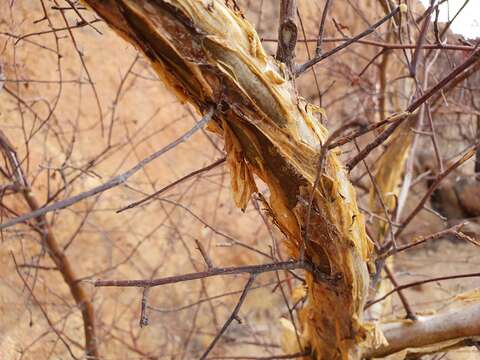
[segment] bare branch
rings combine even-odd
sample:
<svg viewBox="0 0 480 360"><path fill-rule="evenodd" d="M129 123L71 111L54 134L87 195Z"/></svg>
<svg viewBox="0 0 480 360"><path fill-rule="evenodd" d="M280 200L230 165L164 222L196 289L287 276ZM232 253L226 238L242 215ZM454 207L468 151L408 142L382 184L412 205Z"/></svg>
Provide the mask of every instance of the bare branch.
<svg viewBox="0 0 480 360"><path fill-rule="evenodd" d="M196 239L195 241L198 249L200 252L206 264L208 269L213 269L214 267L213 263L207 252L199 240Z"/></svg>
<svg viewBox="0 0 480 360"><path fill-rule="evenodd" d="M56 210L63 209L88 198L118 186L126 182L129 178L142 169L151 162L190 138L193 134L206 124L212 117L215 109L211 107L203 118L193 127L180 137L161 149L147 157L130 169L119 175L111 179L105 183L90 190L86 191L74 196L47 206L38 209L29 213L7 221L1 224L0 225L0 230L29 220Z"/></svg>
<svg viewBox="0 0 480 360"><path fill-rule="evenodd" d="M249 291L254 282L255 278L255 274L251 274L237 303L233 311L219 332L215 337L206 350L200 358L200 360L206 359L208 355L214 347L218 341L228 328L232 321L235 319L239 321L238 316L241 307L244 302Z"/></svg>
<svg viewBox="0 0 480 360"><path fill-rule="evenodd" d="M415 353L415 348L421 348L438 344L440 351L445 345L441 343L448 340L458 340L456 346L469 346L463 339L476 338L480 335L480 303L463 308L457 309L453 311L427 316L419 316L418 321L412 322L407 321L382 324L381 329L387 341L388 342L376 349L369 349L364 355L365 358L382 358L386 356L400 351L404 349L411 349L411 353ZM430 351L436 351L431 348Z"/></svg>
<svg viewBox="0 0 480 360"><path fill-rule="evenodd" d="M480 277L480 272L473 273L468 273L462 274L437 277L417 281L398 286L386 293L382 296L367 303L364 309L366 309L375 304L379 302L384 300L393 294L399 291L409 288L429 283L434 282L450 280L465 278L476 277Z"/></svg>
<svg viewBox="0 0 480 360"><path fill-rule="evenodd" d="M406 312L406 318L412 320L416 320L417 318L406 296L402 290L398 290L398 294L402 304ZM399 286L394 274L390 269L388 266L384 266L384 269L388 277L394 286L397 287Z"/></svg>
<svg viewBox="0 0 480 360"><path fill-rule="evenodd" d="M278 31L278 40L276 58L286 64L289 69L292 69L293 62L295 55L295 48L297 40L298 31L295 20L297 9L297 0L281 0L280 5L280 23Z"/></svg>
<svg viewBox="0 0 480 360"><path fill-rule="evenodd" d="M56 238L52 228L48 222L44 214L39 214L34 217L36 224L36 229L42 238L42 243L46 247L49 257L55 264L57 269L61 274L75 302L82 314L85 342L86 356L97 360L99 356L98 352L95 322L95 318L93 304L85 290L79 283L72 264L65 255ZM0 129L0 150L8 160L11 168L13 180L16 186L16 192L23 197L32 213L38 211L39 207L38 201L34 195L23 172L19 162L14 148L4 133ZM24 282L26 283L20 273L17 265L17 271ZM13 258L16 265L15 257Z"/></svg>
<svg viewBox="0 0 480 360"><path fill-rule="evenodd" d="M311 67L334 54L342 50L366 36L370 34L376 30L380 26L400 12L400 7L398 7L364 31L356 36L345 42L339 46L327 52L322 55L317 55L312 59L298 66L295 70L295 76L298 76L303 73Z"/></svg>
<svg viewBox="0 0 480 360"><path fill-rule="evenodd" d="M140 200L130 204L127 206L117 210L117 213L120 213L126 210L136 207L141 204L142 204L151 199L158 196L163 193L191 178L201 173L206 172L222 164L227 160L223 157L215 162L200 169L194 171L175 181L152 194Z"/></svg>
<svg viewBox="0 0 480 360"><path fill-rule="evenodd" d="M348 162L346 166L348 170L352 169L373 150L387 140L394 131L408 118L408 114L412 113L421 106L434 95L440 91L458 76L461 76L462 73L480 60L480 46L460 65L457 67L434 86L420 97L408 106L405 113L407 115L401 118L385 130L370 143L353 158Z"/></svg>
<svg viewBox="0 0 480 360"><path fill-rule="evenodd" d="M326 19L331 6L333 0L326 0L324 8L322 14L316 45L315 56L321 56L322 54L322 45L324 38Z"/></svg>
<svg viewBox="0 0 480 360"><path fill-rule="evenodd" d="M319 281L334 282L335 280L330 277L330 275L322 273L318 269L313 269L312 265L306 262L298 261L288 261L286 262L282 262L259 265L252 265L235 267L213 268L206 271L174 276L148 280L96 280L93 284L97 287L152 287L181 282L201 279L210 277L232 275L246 273L253 275L280 270L288 270L303 269L312 272L317 277Z"/></svg>

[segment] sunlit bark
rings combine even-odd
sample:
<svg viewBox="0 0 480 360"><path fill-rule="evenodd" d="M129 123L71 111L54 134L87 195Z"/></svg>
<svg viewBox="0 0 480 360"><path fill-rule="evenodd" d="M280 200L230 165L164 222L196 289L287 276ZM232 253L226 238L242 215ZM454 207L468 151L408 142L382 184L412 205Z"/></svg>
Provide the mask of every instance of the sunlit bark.
<svg viewBox="0 0 480 360"><path fill-rule="evenodd" d="M317 270L316 274L307 274L307 303L300 315L302 331L301 336L313 351L314 358L328 360L361 358L367 343L368 331L363 319L363 311L370 282L368 266L373 248L365 232L364 219L357 206L355 192L335 151L323 153L321 145L327 141L328 133L315 116L317 108L298 98L288 77L285 65L266 55L254 29L240 14L226 7L224 1L210 0L83 0L118 33L144 53L158 74L175 92L181 100L193 104L202 114L213 106L217 109L208 128L224 138L231 178L233 196L238 207L244 209L256 187L254 174L267 184L270 191L269 206L272 219L286 236L291 258L299 259L304 249L305 259L313 264ZM319 174L318 186L314 189L315 180ZM398 182L398 173L393 181Z"/></svg>

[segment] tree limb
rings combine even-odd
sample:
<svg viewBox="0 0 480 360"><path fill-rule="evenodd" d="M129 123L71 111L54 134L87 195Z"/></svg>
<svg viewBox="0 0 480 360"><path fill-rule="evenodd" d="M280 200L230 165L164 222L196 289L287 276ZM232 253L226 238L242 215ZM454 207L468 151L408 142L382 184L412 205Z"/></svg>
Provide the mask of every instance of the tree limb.
<svg viewBox="0 0 480 360"><path fill-rule="evenodd" d="M445 313L428 316L418 316L418 320L413 322L407 320L389 323L381 325L381 329L388 343L383 345L376 349L370 349L363 355L367 358L380 358L407 349L413 349L427 347L435 345L441 349L444 345L443 342L447 341L460 342L460 346L466 346L462 340L466 338L478 338L480 335L480 304L473 305ZM433 352L434 348L429 350Z"/></svg>

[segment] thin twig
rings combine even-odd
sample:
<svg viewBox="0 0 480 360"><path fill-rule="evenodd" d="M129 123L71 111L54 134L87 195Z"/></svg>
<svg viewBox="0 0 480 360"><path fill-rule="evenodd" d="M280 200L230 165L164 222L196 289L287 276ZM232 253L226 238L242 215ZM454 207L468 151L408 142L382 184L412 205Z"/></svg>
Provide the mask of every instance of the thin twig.
<svg viewBox="0 0 480 360"><path fill-rule="evenodd" d="M246 273L256 275L262 273L280 270L288 270L303 269L308 271L315 275L317 280L329 282L335 281L327 274L321 273L307 262L299 261L285 261L287 262L267 263L269 264L214 268L201 272L197 272L155 279L147 280L98 280L94 282L94 286L99 287L152 287L181 282L201 279L210 277L232 275Z"/></svg>
<svg viewBox="0 0 480 360"><path fill-rule="evenodd" d="M321 21L318 34L318 38L316 44L315 56L321 56L322 54L322 45L324 38L325 27L327 15L330 9L332 2L332 0L326 0L326 2L323 10L322 15Z"/></svg>
<svg viewBox="0 0 480 360"><path fill-rule="evenodd" d="M152 194L138 201L132 203L116 211L118 214L126 210L136 207L141 204L153 198L158 196L168 190L201 173L206 172L217 167L222 164L226 161L226 157L222 157L224 158L219 159L211 164L196 170L186 175L179 179L164 187Z"/></svg>
<svg viewBox="0 0 480 360"><path fill-rule="evenodd" d="M211 120L214 112L213 106L200 121L188 131L180 137L158 151L145 158L130 169L119 175L114 177L105 183L89 190L61 201L52 204L38 209L29 213L15 218L0 224L0 230L24 222L53 211L63 209L83 200L118 186L126 182L129 178L142 169L151 162L190 138L198 130Z"/></svg>
<svg viewBox="0 0 480 360"><path fill-rule="evenodd" d="M472 239L464 234L460 233L460 229L467 223L465 222L456 225L450 228L422 237L417 240L407 244L397 247L397 249L392 249L387 251L379 256L381 258L385 258L400 252L404 251L422 244L429 241L440 239L446 236L451 235L458 237L458 238L469 242L476 246L480 246L480 243Z"/></svg>
<svg viewBox="0 0 480 360"><path fill-rule="evenodd" d="M345 42L339 46L327 52L322 55L316 56L312 59L298 66L295 70L295 76L298 76L303 73L308 69L313 66L325 59L349 46L364 37L370 34L376 30L380 26L394 16L400 11L400 7L398 7L364 31L356 36Z"/></svg>
<svg viewBox="0 0 480 360"><path fill-rule="evenodd" d="M477 48L464 62L453 70L434 86L413 102L407 107L405 114L411 114L435 94L443 89L448 84L467 69L478 61L480 60L480 48ZM390 137L390 136L409 116L405 116L391 125L390 127L386 129L353 158L347 163L346 168L350 171L373 150L379 146Z"/></svg>
<svg viewBox="0 0 480 360"><path fill-rule="evenodd" d="M39 214L34 217L35 221L35 230L42 236L42 243L45 247L50 258L53 261L68 287L77 307L78 307L82 314L85 342L85 349L87 357L93 359L99 358L95 325L95 317L93 305L88 295L83 287L79 284L77 275L75 274L74 267L60 246L51 225L47 220L44 214ZM34 195L21 167L14 148L4 133L0 129L0 149L8 160L12 173L12 179L15 183L19 195L21 195L33 214L40 208L38 200Z"/></svg>
<svg viewBox="0 0 480 360"><path fill-rule="evenodd" d="M396 287L379 298L371 301L366 304L365 309L366 309L379 302L384 300L391 295L401 290L416 286L422 285L428 283L449 280L465 278L474 277L480 277L480 272L475 273L469 273L454 275L438 277L413 282L402 285Z"/></svg>
<svg viewBox="0 0 480 360"><path fill-rule="evenodd" d="M199 240L195 239L195 243L196 241L197 248L200 252L206 264L208 269L213 269L214 267L213 263L207 252Z"/></svg>
<svg viewBox="0 0 480 360"><path fill-rule="evenodd" d="M398 294L404 308L406 312L406 317L407 319L416 320L417 318L414 311L412 309L410 304L402 290L398 290ZM384 269L388 277L395 288L399 287L398 283L393 273L389 268L389 267L385 265Z"/></svg>
<svg viewBox="0 0 480 360"><path fill-rule="evenodd" d="M371 46L380 47L386 49L396 50L413 49L417 48L417 44L410 43L408 44L393 43L383 42L371 40L360 39L355 43ZM474 46L469 45L447 44L423 44L421 48L424 49L455 50L456 51L470 51L474 50ZM326 43L347 42L353 39L349 37L343 38L324 38L322 43ZM318 38L312 38L308 39L298 39L297 42L316 43L318 42ZM261 38L262 42L270 43L279 41L277 39L269 38Z"/></svg>
<svg viewBox="0 0 480 360"><path fill-rule="evenodd" d="M417 73L417 68L418 62L420 58L420 54L423 45L426 39L426 35L427 35L430 22L431 15L434 10L433 3L426 11L427 15L424 20L422 26L414 53L411 61L409 65L410 75L413 78L415 78Z"/></svg>
<svg viewBox="0 0 480 360"><path fill-rule="evenodd" d="M252 273L249 278L239 299L233 311L221 329L200 358L200 360L206 359L208 355L214 347L218 341L228 328L231 323L234 319L238 320L238 314L243 304L250 289L254 282L255 278L255 274Z"/></svg>

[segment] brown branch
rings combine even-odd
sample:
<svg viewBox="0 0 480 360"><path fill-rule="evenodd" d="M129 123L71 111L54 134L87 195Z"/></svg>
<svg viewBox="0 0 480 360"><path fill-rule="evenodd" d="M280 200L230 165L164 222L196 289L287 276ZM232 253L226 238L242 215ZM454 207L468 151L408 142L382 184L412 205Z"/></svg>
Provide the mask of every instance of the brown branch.
<svg viewBox="0 0 480 360"><path fill-rule="evenodd" d="M285 262L281 262L258 265L253 265L230 267L214 268L201 272L197 272L155 279L147 280L98 280L93 283L97 287L152 287L188 281L217 276L222 276L246 273L253 275L280 270L288 270L303 269L313 273L317 278L319 280L329 282L335 281L327 274L321 273L310 264L306 262L298 261L289 261Z"/></svg>
<svg viewBox="0 0 480 360"><path fill-rule="evenodd" d="M480 47L477 47L465 61L453 70L439 82L423 95L412 103L407 109L407 111L412 112L418 108L429 99L449 84L449 83L457 78L457 76L461 76L462 73L480 60Z"/></svg>
<svg viewBox="0 0 480 360"><path fill-rule="evenodd" d="M409 65L410 75L413 78L415 78L417 73L417 68L418 62L420 58L420 54L421 50L426 38L430 24L430 20L434 7L430 6L426 11L426 16L423 22L422 26L413 56L411 61Z"/></svg>
<svg viewBox="0 0 480 360"><path fill-rule="evenodd" d="M320 86L318 79L317 73L314 67L312 67L311 70L315 82L315 86L317 91L317 96L321 107L322 101L322 97L324 92L321 91ZM304 25L301 14L300 15L300 11L297 7L297 14L301 28L303 38L305 39L307 35L306 34L305 26ZM305 50L307 54L307 57L310 61L311 57L310 50L308 45L305 41L304 43L305 47ZM323 116L321 116L320 120L323 124L323 120L324 122Z"/></svg>
<svg viewBox="0 0 480 360"><path fill-rule="evenodd" d="M92 24L102 21L99 19L95 19L89 22L80 22L75 25L69 25L64 27L58 28L37 32L35 32L18 36L14 34L6 33L0 33L1 34L15 38L15 44L19 43L20 41L24 41L28 38L34 36L38 36L47 34L51 33L55 33L84 27L87 26L92 26Z"/></svg>
<svg viewBox="0 0 480 360"><path fill-rule="evenodd" d="M413 102L407 107L405 114L411 114L416 110L434 95L439 92L452 81L462 74L462 73L480 60L480 46L460 65L453 70L434 86ZM379 135L378 135L374 141L370 143L352 159L347 163L346 168L350 171L373 150L386 141L401 123L403 123L409 116L405 116L397 121Z"/></svg>
<svg viewBox="0 0 480 360"><path fill-rule="evenodd" d="M346 165L347 170L350 171L361 161L367 157L370 153L372 151L386 141L390 136L406 119L410 117L410 113L406 112L402 114L402 116L389 127L377 136L372 142L365 146L362 150L358 152L356 156L351 159Z"/></svg>
<svg viewBox="0 0 480 360"><path fill-rule="evenodd" d="M403 120L411 115L410 113L404 112L402 113L394 114L383 120L366 126L358 125L361 128L356 131L341 137L337 140L328 145L328 149L330 150L335 148L346 144L351 142L355 139L369 132L384 126L388 124L394 124Z"/></svg>
<svg viewBox="0 0 480 360"><path fill-rule="evenodd" d="M386 293L382 296L369 302L365 305L365 309L366 309L375 304L386 299L391 295L399 291L409 288L429 283L434 282L450 280L457 279L475 277L480 277L480 271L475 273L469 273L437 277L417 281L398 286Z"/></svg>
<svg viewBox="0 0 480 360"><path fill-rule="evenodd" d="M467 307L463 307L449 312L437 314L429 316L419 316L419 321L411 322L406 321L381 324L381 329L387 341L388 342L375 349L368 349L364 354L364 358L381 358L405 349L411 349L414 354L416 348L421 348L437 344L440 350L445 346L441 342L458 339L456 346L468 346L468 342L462 340L480 336L480 304L476 304ZM429 351L435 351L432 347Z"/></svg>
<svg viewBox="0 0 480 360"><path fill-rule="evenodd" d="M145 158L130 169L119 175L114 177L101 185L66 199L41 208L40 207L27 214L12 219L0 224L0 230L35 218L46 214L50 212L66 208L76 203L120 185L126 182L129 178L142 169L151 162L190 138L193 134L207 123L212 118L214 111L213 107L207 111L206 115L187 132L177 139L161 149Z"/></svg>
<svg viewBox="0 0 480 360"><path fill-rule="evenodd" d="M163 313L173 313L185 310L199 305L203 303L222 298L234 295L241 294L243 290L235 290L218 295L212 296L205 298L200 299L194 302L188 304L173 308L168 308L168 309L156 307L151 305L147 305L148 309L150 309L156 312ZM274 285L277 286L278 284L278 280L268 282L264 284L256 286L253 286L250 290L262 289L268 286ZM280 281L285 282L289 280L288 278Z"/></svg>
<svg viewBox="0 0 480 360"><path fill-rule="evenodd" d="M319 29L318 36L316 43L316 47L315 54L317 56L321 56L322 54L322 44L324 40L324 36L326 20L329 11L331 7L331 5L333 1L331 0L326 0L324 8L322 14L322 16Z"/></svg>
<svg viewBox="0 0 480 360"><path fill-rule="evenodd" d="M446 236L451 235L455 236L460 239L467 241L473 244L473 245L480 246L480 244L466 235L459 232L460 230L466 223L462 223L456 225L452 227L421 238L413 242L400 246L395 249L392 249L379 256L380 258L384 258L409 249L417 246L429 241L440 239Z"/></svg>
<svg viewBox="0 0 480 360"><path fill-rule="evenodd" d="M42 242L46 247L48 255L55 264L57 269L61 274L65 282L69 288L70 292L82 314L85 339L85 346L86 356L93 359L98 359L97 339L95 333L95 318L93 305L83 287L79 283L73 267L71 263L64 253L58 242L48 221L44 214L35 215L36 228L42 237ZM22 195L25 201L28 205L32 213L35 213L40 207L23 173L15 151L5 134L0 129L0 147L10 165L13 179L17 188L17 192Z"/></svg>
<svg viewBox="0 0 480 360"><path fill-rule="evenodd" d="M413 49L417 48L417 44L406 44L382 42L378 41L361 39L356 41L357 44L361 44L371 46L380 47L386 49L396 50ZM420 49L435 49L442 50L465 51L470 51L474 50L474 46L468 45L446 44L423 44ZM348 37L344 38L324 38L322 42L326 43L347 42L353 39ZM297 42L316 43L318 42L318 38L310 39L298 39ZM278 42L278 39L268 38L262 38L262 42Z"/></svg>
<svg viewBox="0 0 480 360"><path fill-rule="evenodd" d="M414 311L413 311L409 302L402 290L398 290L398 294L401 302L405 310L407 319L416 320L417 318ZM384 265L384 269L389 279L395 288L399 287L399 285L397 281L396 280L395 276L388 266Z"/></svg>
<svg viewBox="0 0 480 360"><path fill-rule="evenodd" d="M223 157L215 162L200 169L198 169L188 174L166 186L154 193L138 201L132 203L127 206L117 210L117 213L120 213L124 211L135 207L153 198L158 196L163 193L191 178L201 173L206 172L226 162L226 157Z"/></svg>
<svg viewBox="0 0 480 360"><path fill-rule="evenodd" d="M280 5L280 24L278 30L278 38L279 40L277 46L276 58L280 61L284 62L291 71L293 63L295 55L295 48L297 40L298 32L295 20L295 17L297 9L297 0L281 0Z"/></svg>
<svg viewBox="0 0 480 360"><path fill-rule="evenodd" d="M239 321L238 314L240 309L243 304L250 289L254 282L255 278L255 274L252 273L249 278L239 299L233 311L221 329L210 344L206 350L200 358L200 360L205 360L218 341L228 328L231 323L234 319Z"/></svg>
<svg viewBox="0 0 480 360"><path fill-rule="evenodd" d="M295 70L295 76L298 76L303 73L308 69L313 66L325 59L349 46L364 37L370 34L376 30L380 26L400 12L400 7L398 7L364 31L356 36L348 40L341 45L327 52L322 55L317 55L312 59L298 66Z"/></svg>
<svg viewBox="0 0 480 360"><path fill-rule="evenodd" d="M455 88L461 83L468 78L477 72L480 71L480 62L479 60L476 64L465 71L457 77L452 81L435 96L431 101L431 105L432 107L438 104L438 102L442 99L444 99L446 94L450 91Z"/></svg>
<svg viewBox="0 0 480 360"><path fill-rule="evenodd" d="M208 269L213 269L214 267L213 263L207 252L199 240L195 239L195 242L199 251L201 254L206 264Z"/></svg>

